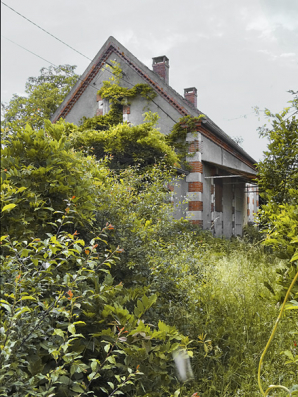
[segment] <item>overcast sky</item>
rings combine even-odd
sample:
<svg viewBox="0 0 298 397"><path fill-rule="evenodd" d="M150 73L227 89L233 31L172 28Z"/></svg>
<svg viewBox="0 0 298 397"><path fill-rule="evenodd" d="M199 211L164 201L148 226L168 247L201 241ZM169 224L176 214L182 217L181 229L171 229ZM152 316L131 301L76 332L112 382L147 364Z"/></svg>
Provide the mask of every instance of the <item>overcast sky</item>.
<svg viewBox="0 0 298 397"><path fill-rule="evenodd" d="M257 127L265 123L265 119L258 120L252 107L268 108L275 112L281 111L292 97L287 90L298 90L298 0L183 0L106 0L5 0L4 3L92 59L109 36L113 36L148 67L152 68L152 57L166 55L170 61L170 85L183 96L183 88L195 86L198 90L198 108L209 117L230 136L244 138L243 147L255 160L260 160L267 141L258 137ZM30 76L37 76L41 68L49 64L7 40L13 41L56 65L63 64L77 65L77 73L82 74L89 64L88 60L48 35L1 3L2 36L1 49L1 79L2 101L8 102L14 92L23 96L26 79Z"/></svg>

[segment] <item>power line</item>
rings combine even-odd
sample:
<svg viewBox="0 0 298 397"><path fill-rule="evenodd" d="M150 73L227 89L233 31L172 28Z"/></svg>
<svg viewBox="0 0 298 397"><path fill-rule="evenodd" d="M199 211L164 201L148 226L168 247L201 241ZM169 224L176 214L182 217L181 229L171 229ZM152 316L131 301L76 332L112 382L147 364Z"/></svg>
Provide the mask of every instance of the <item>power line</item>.
<svg viewBox="0 0 298 397"><path fill-rule="evenodd" d="M31 51L17 43L6 37L2 35L2 37L3 37L7 40L13 43L19 47L32 54L39 58L56 67L56 65L42 57L35 53Z"/></svg>
<svg viewBox="0 0 298 397"><path fill-rule="evenodd" d="M63 44L65 45L74 51L78 53L87 59L91 61L93 60L91 59L74 48L55 36L38 25L26 17L9 6L1 0L1 3L23 18L37 27ZM177 121L172 118L167 112L152 99L150 99L156 106L158 108L162 111L175 123L177 123ZM10 41L27 51L38 57L55 66L54 64L44 59L38 55L23 47L9 39L8 40ZM134 85L122 77L121 79L132 86L134 86ZM110 70L106 69L109 73L113 74ZM87 84L92 86L93 88L98 89L91 84ZM79 77L78 81L79 80L83 82Z"/></svg>
<svg viewBox="0 0 298 397"><path fill-rule="evenodd" d="M57 68L59 67L55 64L47 60L35 53L22 46L15 42L4 36L1 37L3 37L9 41L13 43L19 47L30 53L43 60L49 63L53 66ZM97 90L99 89L95 87L89 83L86 85L88 85ZM79 76L78 79L78 80L84 82ZM76 73L75 72L71 72L72 75L76 75Z"/></svg>
<svg viewBox="0 0 298 397"><path fill-rule="evenodd" d="M3 37L14 44L28 52L45 61L55 67L59 67L58 66L42 57L28 49L21 45L4 36L1 37ZM169 117L172 118L170 119L176 123L177 123L169 114L152 99L150 99L153 103ZM89 86L98 91L98 87L94 86L94 84L88 83L87 82L87 86ZM129 85L134 86L132 83L122 77L120 79L124 81L129 84ZM108 73L113 74L113 72L106 68L105 69ZM84 80L79 77L78 76L78 80L82 82L86 82ZM105 62L111 67L112 67L109 63ZM72 72L73 75L76 75L74 74L76 73Z"/></svg>
<svg viewBox="0 0 298 397"><path fill-rule="evenodd" d="M80 52L71 46L66 43L49 32L43 28L26 17L2 1L1 2L1 3L14 12L26 20L31 23L35 26L43 31L57 40L82 56L91 61L93 60L91 59Z"/></svg>
<svg viewBox="0 0 298 397"><path fill-rule="evenodd" d="M92 61L92 59L83 54L82 53L52 34L17 11L5 3L1 0L1 3L8 8L41 30L66 46L79 54L90 61ZM27 49L26 48L3 36L4 37L11 42L29 52L43 60L51 64L56 67L52 62L48 61L40 56ZM152 99L150 100L161 110L175 123L177 123L177 121L175 120L161 107ZM248 117L246 116L255 112L251 112L242 116L231 119L226 119L229 121ZM123 78L120 78L124 81L133 86L133 84ZM285 120L297 113L297 111L296 111ZM107 68L106 70L112 74ZM78 80L82 81L84 81L79 78Z"/></svg>

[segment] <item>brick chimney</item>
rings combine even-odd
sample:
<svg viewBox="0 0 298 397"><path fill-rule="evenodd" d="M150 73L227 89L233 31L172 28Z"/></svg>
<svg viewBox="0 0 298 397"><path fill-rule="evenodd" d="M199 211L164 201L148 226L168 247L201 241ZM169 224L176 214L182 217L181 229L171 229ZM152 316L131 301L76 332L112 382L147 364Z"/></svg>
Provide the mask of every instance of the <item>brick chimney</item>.
<svg viewBox="0 0 298 397"><path fill-rule="evenodd" d="M153 58L153 71L159 75L168 85L169 83L169 59L165 56L161 56Z"/></svg>
<svg viewBox="0 0 298 397"><path fill-rule="evenodd" d="M197 108L197 89L194 87L190 87L192 88L188 88L184 89L184 98L194 105L195 108Z"/></svg>

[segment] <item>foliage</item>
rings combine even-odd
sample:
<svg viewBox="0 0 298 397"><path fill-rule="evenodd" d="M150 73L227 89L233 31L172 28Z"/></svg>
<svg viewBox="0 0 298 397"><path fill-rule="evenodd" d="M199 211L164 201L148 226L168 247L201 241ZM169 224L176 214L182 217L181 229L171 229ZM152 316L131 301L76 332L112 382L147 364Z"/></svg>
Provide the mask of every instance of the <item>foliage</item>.
<svg viewBox="0 0 298 397"><path fill-rule="evenodd" d="M279 114L272 114L269 110L265 111L266 115L272 119L271 128L265 126L260 129L260 135L269 138L268 150L264 153L266 158L258 164L258 181L262 196L265 202L258 214L261 225L266 236L264 243L272 249L277 256L285 259L283 267L278 270L278 283L284 288L275 294L276 301L283 302L282 310L289 296L297 296L298 290L297 278L298 262L298 213L297 209L298 199L298 121L296 115L298 111L297 93L291 92L296 96L291 102L292 106L285 109ZM289 348L282 353L291 359L287 363L296 364L295 352ZM259 378L260 390L264 396L271 390L278 387L288 391L284 386L270 386L264 393ZM262 355L261 362L274 334L276 325ZM295 299L286 305L291 309L296 309ZM297 385L292 388L294 394L297 387ZM281 311L277 320L276 326L282 313Z"/></svg>
<svg viewBox="0 0 298 397"><path fill-rule="evenodd" d="M123 123L123 118L122 105L129 105L129 100L139 95L147 99L148 101L153 99L156 95L153 89L145 84L137 84L131 88L128 88L120 86L120 81L122 77L122 71L118 63L113 62L113 67L107 66L111 71L112 75L108 81L104 81L102 88L97 92L101 97L108 100L110 105L110 111L104 115L82 120L81 126L77 129L73 124L69 132L69 139L73 147L77 150L81 149L86 153L95 155L97 159L102 159L109 155L109 165L111 169L116 169L139 165L143 168L158 163L163 163L169 166L178 165L179 161L177 156L171 147L167 144L165 136L157 130L156 123L159 115L148 112L144 114L144 123L136 126L131 126L127 123Z"/></svg>
<svg viewBox="0 0 298 397"><path fill-rule="evenodd" d="M191 391L199 391L199 396L258 396L257 375L258 360L270 334L274 321L278 314L278 310L273 294L279 293L282 287L276 283L276 271L283 268L284 264L266 252L262 246L255 246L237 240L229 242L214 239L210 236L198 233L192 238L185 236L179 245L177 236L171 245L166 241L151 261L151 266L154 267L156 290L161 292L167 289L167 295L171 302L169 314L165 311L166 301L159 297L159 303L164 303L164 310L156 314L170 324L174 324L185 334L195 341L192 345L194 349L192 363L195 379ZM287 317L281 320L278 331L263 368L262 378L269 384L275 382L280 383L279 377L283 377L283 384L290 386L296 383L296 368L294 362L284 367L286 360L279 354L287 347L293 356L297 352L292 332L297 326L297 318L292 314L288 313Z"/></svg>
<svg viewBox="0 0 298 397"><path fill-rule="evenodd" d="M0 304L2 321L1 334L1 353L0 388L2 396L53 396L116 395L142 395L151 390L150 395L155 396L154 390L167 387L175 380L172 373L170 355L179 346L187 347L189 340L161 321L155 326L143 322L144 314L156 301L156 295L145 296L143 289L131 292L120 283L115 284L109 270L118 256L123 250L118 247L112 252L109 248L104 251L99 249L100 242L106 243L105 234L112 226L108 224L87 247L84 240L78 238L76 233L72 234L59 232L55 235L49 234L45 241L38 238L20 242L10 239L8 235L1 238L2 245L8 255L2 256L2 299Z"/></svg>
<svg viewBox="0 0 298 397"><path fill-rule="evenodd" d="M108 130L109 128L118 124L122 123L123 119L123 115L122 112L116 112L111 109L108 114L103 115L95 116L91 118L83 118L81 124L79 128L79 131L93 130L94 131Z"/></svg>
<svg viewBox="0 0 298 397"><path fill-rule="evenodd" d="M180 161L183 167L187 170L189 169L189 164L185 158L190 155L188 151L189 147L189 144L186 139L188 133L196 134L196 125L204 115L203 114L197 117L186 116L181 118L178 123L174 125L171 132L166 136L166 140L169 145L173 147L176 151Z"/></svg>
<svg viewBox="0 0 298 397"><path fill-rule="evenodd" d="M44 119L50 119L63 100L77 80L79 76L74 73L76 66L66 65L52 66L46 68L41 68L39 77L30 77L26 83L25 90L26 96L21 96L14 94L8 105L2 103L3 119L3 127L13 130L17 127L24 127L28 123L33 128L43 128Z"/></svg>
<svg viewBox="0 0 298 397"><path fill-rule="evenodd" d="M265 162L260 174L267 201L260 214L266 233L265 246L260 244L257 229L247 229L244 240L235 239L228 241L214 238L183 219L175 222L167 186L174 183L172 167L179 160L171 148L175 147L181 160L187 155L186 134L194 131L198 118L183 118L166 139L155 129L156 115L148 114L144 124L130 127L117 117L117 107L124 103L122 87L116 89L123 71L115 64L109 85L113 113L86 120L80 127L61 121L53 125L47 121L43 130L14 127L13 133L4 134L2 169L2 225L5 235L2 239L1 313L3 321L0 330L0 389L3 396L45 396L124 395L134 397L187 397L198 395L202 397L258 396L257 379L257 365L279 311L276 301L281 299L297 264L297 198L295 185L281 184L282 196L276 195L269 179L274 173L272 161ZM284 384L289 388L296 382L297 364L297 290L295 286L263 366L262 375L264 383ZM183 384L177 380L171 355L179 346L188 351L194 376ZM283 148L274 144L268 153L276 152L281 168ZM288 147L289 158L297 152ZM275 134L267 133L277 141L279 134ZM295 179L294 165L290 170ZM275 279L278 271L281 276L280 280ZM288 164L296 164L293 158Z"/></svg>
<svg viewBox="0 0 298 397"><path fill-rule="evenodd" d="M8 339L16 349L5 358L3 377L4 389L23 396L26 392L32 395L52 395L51 387L64 392L66 383L71 396L84 391L90 381L88 377L95 367L102 375L97 381L112 394L112 390L108 382L113 383L115 395L122 390L115 387L123 386L126 392L141 396L149 390L150 395L161 389L166 393L176 388L171 353L179 344L186 348L188 341L173 328L160 321L150 321L145 312L156 299L144 277L148 272L145 261L145 245L151 237L158 236L161 220L171 222L170 207L166 200L167 191L164 187L171 174L164 168L155 167L143 174L128 168L114 177L104 164L73 150L67 137L74 126L60 122L53 126L47 121L45 130L34 131L28 126L15 134L5 136L4 160L2 171L4 180L3 193L2 223L11 236L9 241L4 240L2 261L5 272L4 285L4 304L16 310L12 317L23 309L21 297L14 298L11 289L23 263L21 280L29 279L30 283L22 282L22 294L36 298L24 313L21 322L18 315L12 320L5 308L3 315L6 319ZM117 251L117 237L122 242L126 252L121 249L123 259L110 270L106 269L107 279L99 278L98 285L94 286L96 278L92 268L96 268L105 243L101 240L93 240L91 247L86 248L88 235L98 230L100 224L106 224L107 219L120 222L116 229L108 222L112 235L106 238L112 251ZM80 307L75 307L79 317L72 316L69 322L71 308L64 309L70 295L64 291L71 291ZM89 350L94 349L89 332L97 328L103 331L93 356ZM133 386L128 383L135 380L137 365L144 366L146 376ZM17 349L20 334L28 336L27 328L32 330L32 344L25 342ZM128 341L121 360L118 338L126 337ZM51 235L56 225L61 229L61 223L72 233ZM99 319L102 329L94 319L105 307L107 311L106 320ZM89 282L100 291L100 299L89 294L90 287ZM105 296L106 281L110 287L114 278L117 288ZM119 371L105 366L115 363L107 363L106 356L116 361ZM129 335L122 335L122 320L128 323L132 318L136 320L125 327ZM104 350L103 334L107 345L118 351L114 354ZM84 337L71 333L73 323ZM103 353L100 363L90 362L91 358L99 360L98 351ZM94 312L87 322L83 310ZM34 363L42 372L29 372ZM85 270L77 276L79 267L83 262ZM45 301L52 310L49 314L44 307ZM92 299L96 299L96 308L92 308ZM60 290L65 295L57 302L59 296ZM136 268L133 278L130 269ZM25 359L32 356L33 363ZM115 321L120 321L118 331ZM42 318L42 324L34 321ZM149 320L143 324L139 319ZM18 383L12 373L19 377ZM123 289L122 280L127 281ZM89 344L86 348L85 338ZM73 232L78 227L79 232Z"/></svg>
<svg viewBox="0 0 298 397"><path fill-rule="evenodd" d="M298 118L294 115L289 117L289 107L280 114L273 114L269 111L266 111L267 116L273 119L271 128L264 127L260 129L260 135L269 138L268 150L264 153L265 157L263 161L259 162L257 166L258 170L258 183L261 191L261 195L268 201L273 202L277 205L282 204L297 204L298 190Z"/></svg>
<svg viewBox="0 0 298 397"><path fill-rule="evenodd" d="M265 126L259 130L261 134L269 139L268 149L265 153L265 159L258 164L258 183L261 190L260 194L266 201L259 212L258 216L263 226L263 231L266 235L265 244L273 248L280 257L288 259L285 269L281 271L279 280L284 287L284 290L278 299L282 300L292 280L298 269L298 243L297 239L298 231L298 214L297 210L298 202L298 121L297 116L298 108L297 97L291 101L292 106L285 109L279 114L273 114L267 109L266 114L271 120L271 129ZM293 293L298 290L298 286L294 286Z"/></svg>
<svg viewBox="0 0 298 397"><path fill-rule="evenodd" d="M104 100L108 100L110 108L109 112L107 114L87 119L88 118L83 118L80 130L83 131L87 129L98 130L106 130L123 122L123 105L130 105L130 100L137 96L141 96L149 101L154 99L156 95L155 91L149 86L146 84L137 84L131 88L128 88L120 86L120 81L123 77L122 70L117 62L113 61L113 66L107 65L107 69L111 72L112 76L108 80L103 82L103 87L97 92Z"/></svg>
<svg viewBox="0 0 298 397"><path fill-rule="evenodd" d="M156 96L156 94L151 87L146 84L137 84L131 88L122 87L110 81L103 81L103 87L97 92L101 97L105 99L109 99L111 104L116 104L121 103L119 104L125 105L129 104L129 98L131 99L139 95L148 100L153 100Z"/></svg>
<svg viewBox="0 0 298 397"><path fill-rule="evenodd" d="M148 100L148 101L152 100L156 97L156 93L151 87L146 84L137 84L130 88L123 87L119 85L123 75L121 68L119 63L113 61L113 66L107 65L107 67L111 72L113 76L107 81L104 81L102 88L97 93L104 99L108 99L111 104L114 105L120 104L125 105L129 104L129 98L133 98L139 95Z"/></svg>
<svg viewBox="0 0 298 397"><path fill-rule="evenodd" d="M86 121L79 129L74 129L69 136L70 143L76 150L82 149L89 154L94 154L97 159L103 159L105 156L109 156L109 168L114 169L138 165L142 167L151 166L157 163L163 163L169 166L178 165L179 161L175 153L172 149L166 142L165 136L154 127L157 119L155 114L146 113L145 116L145 123L135 126L131 126L126 123L111 126L106 130L95 130L85 129L86 125L90 120ZM98 116L103 118L106 116Z"/></svg>
<svg viewBox="0 0 298 397"><path fill-rule="evenodd" d="M283 314L284 310L292 308L297 310L298 306L294 305L286 308L288 298L292 289L296 282L298 278L298 271L293 279L284 299L280 312L276 321L270 337L268 341L260 359L258 370L258 380L259 388L263 396L268 396L270 391L274 389L281 389L287 392L291 396L292 392L296 395L298 391L298 386L297 384L293 386L289 389L282 385L270 385L265 392L262 387L261 376L261 371L264 358L267 351L272 341L277 329L278 324ZM281 352L291 359L290 363L298 363L298 359L294 358L293 354L289 351ZM290 362L288 360L287 364Z"/></svg>
<svg viewBox="0 0 298 397"><path fill-rule="evenodd" d="M33 236L38 233L40 237L45 233L54 231L50 222L56 222L63 216L65 209L65 200L72 202L76 205L77 215L74 225L75 229L88 223L90 229L94 216L94 212L97 205L98 190L107 180L109 172L103 163L98 163L93 159L71 149L63 133L64 129L63 124L52 125L50 122L46 122L46 129L35 131L29 125L24 129L20 129L12 135L4 135L1 166L1 199L3 205L1 219L2 231L18 238Z"/></svg>

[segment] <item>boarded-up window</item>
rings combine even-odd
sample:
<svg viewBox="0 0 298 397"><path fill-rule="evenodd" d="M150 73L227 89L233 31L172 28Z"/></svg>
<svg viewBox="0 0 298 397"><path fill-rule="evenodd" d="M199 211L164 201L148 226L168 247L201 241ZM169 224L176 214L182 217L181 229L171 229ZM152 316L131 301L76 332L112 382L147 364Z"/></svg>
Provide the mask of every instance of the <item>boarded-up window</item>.
<svg viewBox="0 0 298 397"><path fill-rule="evenodd" d="M223 207L222 203L223 199L223 184L221 179L214 178L215 188L215 211L218 212L223 212Z"/></svg>

